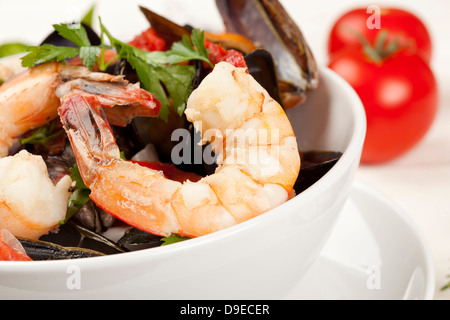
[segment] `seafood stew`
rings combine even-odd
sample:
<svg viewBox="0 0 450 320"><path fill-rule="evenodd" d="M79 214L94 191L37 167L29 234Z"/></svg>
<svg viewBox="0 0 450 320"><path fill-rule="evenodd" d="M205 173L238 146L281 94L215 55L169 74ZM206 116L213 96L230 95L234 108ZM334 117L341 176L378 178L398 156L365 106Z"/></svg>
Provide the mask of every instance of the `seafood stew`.
<svg viewBox="0 0 450 320"><path fill-rule="evenodd" d="M157 24L153 21L156 14L145 8L140 8L152 25L128 43L116 39L100 21L101 31L97 38L90 28L81 24L55 25L55 31L39 46L29 48L22 61L27 70L6 81L0 87L0 98L2 113L0 135L0 174L5 182L1 188L0 229L10 230L21 246L14 245L3 236L0 241L9 248L5 255L23 251L32 260L72 259L115 254L161 246L222 230L268 211L302 192L326 174L340 158L340 152L299 151L292 128L284 109L300 107L309 90L314 90L317 80L312 68L303 75L309 84L299 87L280 77L276 56L265 48L256 48L255 39L248 39L245 34L213 34L188 26L182 27L160 17ZM301 61L311 67L315 65L312 54ZM30 166L29 177L23 177L24 166ZM17 189L27 191L17 199ZM22 91L18 102L14 92Z"/></svg>

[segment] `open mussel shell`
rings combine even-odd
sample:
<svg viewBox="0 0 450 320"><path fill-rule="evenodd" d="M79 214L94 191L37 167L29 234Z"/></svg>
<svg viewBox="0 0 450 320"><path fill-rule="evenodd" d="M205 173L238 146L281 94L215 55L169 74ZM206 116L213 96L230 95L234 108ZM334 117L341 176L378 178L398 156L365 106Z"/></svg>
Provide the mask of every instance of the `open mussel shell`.
<svg viewBox="0 0 450 320"><path fill-rule="evenodd" d="M154 12L144 7L140 6L139 8L157 34L170 44L174 42L180 41L184 35L189 36L191 32L191 28L187 26L181 26Z"/></svg>
<svg viewBox="0 0 450 320"><path fill-rule="evenodd" d="M288 83L284 87L289 89L289 100L291 105L284 107L292 107L299 104L305 100L307 90L316 88L318 84L318 71L314 57L302 33L299 28L286 11L279 1L275 0L216 0L216 4L223 19L226 28L228 32L238 33L246 37L252 41L258 46L267 50L273 55L277 68L279 78Z"/></svg>

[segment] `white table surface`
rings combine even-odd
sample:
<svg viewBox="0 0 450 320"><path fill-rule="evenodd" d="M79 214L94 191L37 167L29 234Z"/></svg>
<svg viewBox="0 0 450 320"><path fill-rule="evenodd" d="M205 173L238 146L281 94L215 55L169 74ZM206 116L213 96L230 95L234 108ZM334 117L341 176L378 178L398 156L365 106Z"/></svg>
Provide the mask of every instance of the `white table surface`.
<svg viewBox="0 0 450 320"><path fill-rule="evenodd" d="M448 16L450 12L450 0L382 0L368 2L359 0L322 0L318 1L302 0L282 0L282 2L300 26L312 49L319 64L327 64L326 47L328 33L335 19L346 10L355 6L366 6L372 4L401 7L412 11L421 17L428 26L434 42L434 54L432 66L440 86L440 112L430 132L416 148L399 159L383 165L369 166L361 166L357 175L357 179L382 192L398 203L413 220L428 241L434 261L436 274L436 299L450 299L450 290L443 292L438 289L450 280L450 235L450 64L450 20ZM160 12L171 10L173 14L172 19L180 23L192 22L191 16L199 18L195 8L201 3L208 15L217 15L213 0L185 0L176 5L170 0L125 1L113 0L104 1L74 0L44 0L38 1L28 0L0 0L0 43L19 40L31 44L38 44L51 29L51 24L69 21L81 16L93 2L97 3L97 12L114 35L123 40L127 40L147 27L147 22L137 10L136 2ZM197 26L207 29L209 26L196 19Z"/></svg>

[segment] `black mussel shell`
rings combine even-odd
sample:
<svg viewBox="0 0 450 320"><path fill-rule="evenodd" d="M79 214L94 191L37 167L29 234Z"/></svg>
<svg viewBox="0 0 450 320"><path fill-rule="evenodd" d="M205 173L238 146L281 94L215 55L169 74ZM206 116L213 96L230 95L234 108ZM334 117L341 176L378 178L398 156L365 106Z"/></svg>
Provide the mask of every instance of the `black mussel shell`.
<svg viewBox="0 0 450 320"><path fill-rule="evenodd" d="M300 172L297 180L294 187L296 194L303 192L319 180L334 167L334 165L338 162L342 155L343 154L340 152L312 151L301 154L302 162Z"/></svg>
<svg viewBox="0 0 450 320"><path fill-rule="evenodd" d="M51 44L57 46L76 47L76 45L71 41L60 36L58 32L55 30L46 37L41 43L41 45L46 44ZM101 44L101 40L97 33L90 27L84 24L82 24L84 28L85 28L88 35L88 38L92 46L93 45L99 45Z"/></svg>
<svg viewBox="0 0 450 320"><path fill-rule="evenodd" d="M108 230L113 225L116 220L116 218L97 206L93 201L89 201L81 207L71 218L74 222L83 227L93 232L98 233L104 232Z"/></svg>
<svg viewBox="0 0 450 320"><path fill-rule="evenodd" d="M278 84L278 78L275 63L271 53L264 49L257 49L244 56L245 60L248 67L249 72L262 87L264 87L271 97L277 101L282 106L282 101L280 95Z"/></svg>
<svg viewBox="0 0 450 320"><path fill-rule="evenodd" d="M129 228L124 234L117 242L121 247L125 248L130 251L134 251L158 247L162 245L161 236L154 235L138 229L134 228Z"/></svg>
<svg viewBox="0 0 450 320"><path fill-rule="evenodd" d="M139 78L136 71L131 66L128 61L124 59L120 59L119 61L115 63L110 65L110 69L108 73L110 73L114 75L120 75L125 77L128 81L132 83L136 83L139 82Z"/></svg>
<svg viewBox="0 0 450 320"><path fill-rule="evenodd" d="M154 12L144 7L140 6L141 11L157 34L161 37L167 42L169 46L174 42L180 41L184 35L190 35L191 29L187 26L181 26Z"/></svg>
<svg viewBox="0 0 450 320"><path fill-rule="evenodd" d="M184 151L188 150L189 155L182 154L178 155L183 159L183 163L179 164L176 164L176 167L181 170L187 172L191 172L204 177L212 174L216 171L217 165L215 161L213 161L216 157L211 148L209 144L202 144L201 141L202 141L201 134L196 130L192 124L189 124L186 132L189 135L185 137L179 143L184 144L182 150ZM209 158L207 162L204 157L209 151L210 153L207 158ZM181 145L177 146L181 148Z"/></svg>
<svg viewBox="0 0 450 320"><path fill-rule="evenodd" d="M50 233L41 237L39 241L51 243L64 248L78 248L83 251L84 250L93 251L97 252L101 255L107 255L127 252L127 250L100 234L92 231L71 220L67 223L61 226L60 227L58 233ZM49 248L49 250L53 250L53 248Z"/></svg>
<svg viewBox="0 0 450 320"><path fill-rule="evenodd" d="M24 239L18 239L22 245L26 252L29 257L34 261L57 260L75 259L97 257L105 255L101 253L93 250L81 248L73 247L65 247L57 245L53 243L43 241L39 241Z"/></svg>
<svg viewBox="0 0 450 320"><path fill-rule="evenodd" d="M145 145L138 133L133 125L128 125L124 127L111 126L117 144L127 160L129 160L137 153L143 149Z"/></svg>
<svg viewBox="0 0 450 320"><path fill-rule="evenodd" d="M292 107L302 103L306 97L306 92L317 87L319 78L317 67L314 57L301 31L278 0L216 0L216 4L228 32L241 34L250 40L258 46L271 52L276 63L279 79L290 84L289 99L289 106L285 102L285 107Z"/></svg>

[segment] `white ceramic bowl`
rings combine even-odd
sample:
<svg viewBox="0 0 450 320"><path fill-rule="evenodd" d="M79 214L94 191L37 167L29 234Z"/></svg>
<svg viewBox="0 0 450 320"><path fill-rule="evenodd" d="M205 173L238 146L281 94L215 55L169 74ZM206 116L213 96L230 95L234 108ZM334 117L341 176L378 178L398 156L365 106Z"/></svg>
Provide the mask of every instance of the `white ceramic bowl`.
<svg viewBox="0 0 450 320"><path fill-rule="evenodd" d="M321 251L349 194L359 162L365 135L366 122L362 104L353 90L338 76L326 68L322 68L320 87L310 95L306 104L288 111L302 150L328 150L343 151L343 156L330 172L311 187L296 197L271 211L244 223L216 233L167 246L110 256L76 260L28 262L0 262L0 299L87 299L91 298L102 299L280 299L295 286Z"/></svg>

